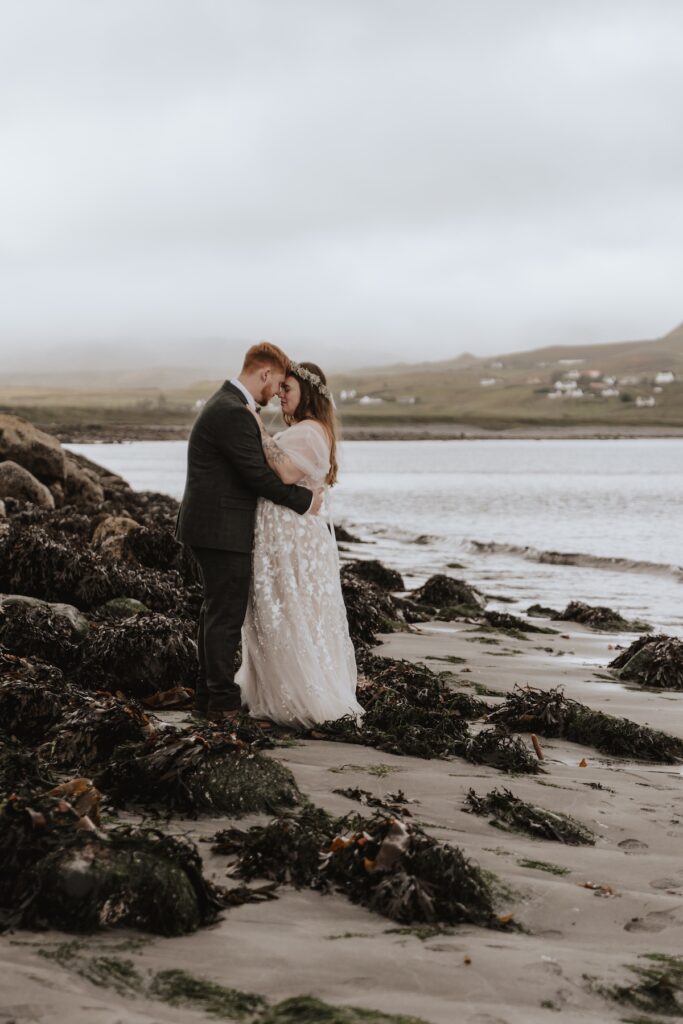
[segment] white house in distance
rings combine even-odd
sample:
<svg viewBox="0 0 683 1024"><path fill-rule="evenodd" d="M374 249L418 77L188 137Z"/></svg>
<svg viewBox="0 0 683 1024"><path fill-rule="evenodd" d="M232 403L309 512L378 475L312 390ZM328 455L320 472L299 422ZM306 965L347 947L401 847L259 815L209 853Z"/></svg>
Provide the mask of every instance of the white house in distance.
<svg viewBox="0 0 683 1024"><path fill-rule="evenodd" d="M384 400L380 397L376 396L363 395L359 400L359 404L365 406L376 405L383 404Z"/></svg>
<svg viewBox="0 0 683 1024"><path fill-rule="evenodd" d="M635 402L636 406L639 408L650 408L656 406L656 399L652 396L647 397L641 396L637 396Z"/></svg>
<svg viewBox="0 0 683 1024"><path fill-rule="evenodd" d="M654 381L655 385L659 385L660 386L668 384L673 383L675 379L675 374L670 371L659 371L655 376Z"/></svg>

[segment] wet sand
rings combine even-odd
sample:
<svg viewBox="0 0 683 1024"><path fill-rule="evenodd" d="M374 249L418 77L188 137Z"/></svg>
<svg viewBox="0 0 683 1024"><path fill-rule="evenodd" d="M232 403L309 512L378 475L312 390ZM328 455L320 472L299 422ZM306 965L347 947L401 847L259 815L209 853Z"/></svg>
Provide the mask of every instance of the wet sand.
<svg viewBox="0 0 683 1024"><path fill-rule="evenodd" d="M369 748L325 741L305 741L270 752L292 770L304 795L337 815L360 807L332 790L357 785L384 797L400 788L411 801L412 817L437 838L457 845L484 868L496 874L503 889L498 912L513 914L523 931L499 932L463 925L423 938L339 896L281 888L279 900L227 910L218 925L181 938L144 937L141 948L114 953L133 961L140 971L176 968L275 1000L309 993L327 1001L417 1016L432 1024L524 1024L562 1019L579 1022L619 1021L639 1014L598 994L587 975L606 985L633 981L625 967L647 952L678 954L683 946L683 766L656 766L622 761L565 741L541 739L547 775L514 777L458 759L429 761L392 755ZM480 687L506 693L517 683L566 687L566 694L599 709L683 736L683 694L646 693L603 678L615 644L625 645L631 637L596 634L575 626L556 637L533 633L523 640L477 630L465 623L429 623L415 631L387 636L377 653L414 660L454 673L453 684L469 693ZM2 1021L86 1024L155 1024L207 1020L204 1014L100 988L37 954L37 950L79 937L54 933L18 932L1 939ZM469 788L482 795L495 787L507 787L524 800L575 816L598 835L595 847L571 847L500 830L462 809ZM199 838L228 825L228 819L204 818L198 821L172 820L170 829ZM83 939L88 955L108 952L139 933L113 932ZM228 860L199 845L210 875L224 883ZM560 875L523 862L545 862L567 872ZM234 822L243 827L266 819L254 816ZM605 893L584 887L585 882L610 887ZM169 721L182 721L182 713L168 713Z"/></svg>

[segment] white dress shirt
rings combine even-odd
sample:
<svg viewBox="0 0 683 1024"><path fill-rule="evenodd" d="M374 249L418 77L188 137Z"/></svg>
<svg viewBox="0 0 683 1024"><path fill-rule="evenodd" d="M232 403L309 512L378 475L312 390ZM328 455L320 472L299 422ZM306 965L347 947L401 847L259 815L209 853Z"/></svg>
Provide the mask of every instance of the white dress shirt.
<svg viewBox="0 0 683 1024"><path fill-rule="evenodd" d="M233 378L228 382L240 391L244 395L247 400L247 404L255 411L257 408L256 402L253 396L237 378Z"/></svg>

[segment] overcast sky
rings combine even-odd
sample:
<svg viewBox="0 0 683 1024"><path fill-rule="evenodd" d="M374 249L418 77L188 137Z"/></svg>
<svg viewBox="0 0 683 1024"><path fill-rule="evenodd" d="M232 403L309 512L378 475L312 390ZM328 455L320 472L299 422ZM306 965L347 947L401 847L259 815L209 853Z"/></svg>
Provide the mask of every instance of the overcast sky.
<svg viewBox="0 0 683 1024"><path fill-rule="evenodd" d="M683 2L679 0L0 0L0 317L4 366L16 367L37 356L73 361L86 343L92 365L107 366L136 356L143 364L230 362L244 345L264 337L332 369L358 363L444 358L467 351L490 354L554 343L594 342L663 335L683 319Z"/></svg>

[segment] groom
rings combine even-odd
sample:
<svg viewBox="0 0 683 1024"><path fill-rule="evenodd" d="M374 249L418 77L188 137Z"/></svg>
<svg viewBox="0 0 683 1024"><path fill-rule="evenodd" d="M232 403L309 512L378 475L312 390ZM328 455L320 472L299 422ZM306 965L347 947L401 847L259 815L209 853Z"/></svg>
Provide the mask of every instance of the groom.
<svg viewBox="0 0 683 1024"><path fill-rule="evenodd" d="M200 676L196 689L195 712L216 721L233 720L240 707L240 690L234 680L234 663L247 607L251 576L251 558L257 497L262 496L302 514L319 512L322 496L302 487L284 484L266 463L258 423L247 407L263 406L278 393L288 371L289 359L278 347L265 342L248 349L239 377L226 382L209 398L194 423L189 439L187 480L176 527L176 539L190 547L200 568L204 598L199 618L198 645Z"/></svg>

